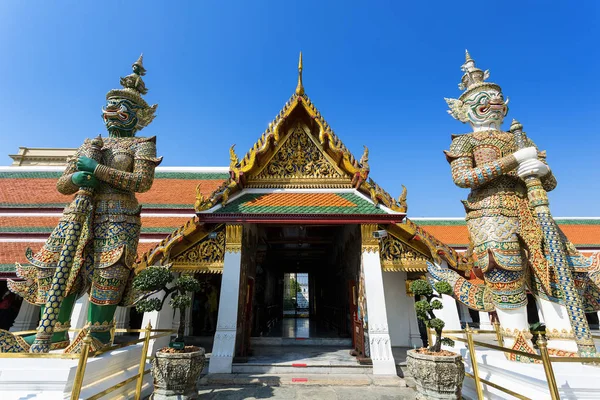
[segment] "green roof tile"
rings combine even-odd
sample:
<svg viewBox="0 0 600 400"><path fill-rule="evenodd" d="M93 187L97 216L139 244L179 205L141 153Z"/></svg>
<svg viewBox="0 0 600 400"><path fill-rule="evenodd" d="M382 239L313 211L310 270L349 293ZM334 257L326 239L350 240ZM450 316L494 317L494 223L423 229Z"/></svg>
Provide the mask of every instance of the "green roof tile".
<svg viewBox="0 0 600 400"><path fill-rule="evenodd" d="M359 196L353 193L338 193L337 195L354 204L354 206L324 206L302 205L283 205L279 206L271 205L250 205L246 204L268 194L261 194L249 193L241 196L215 212L216 213L268 214L349 214L353 215L374 214L386 214L386 212Z"/></svg>

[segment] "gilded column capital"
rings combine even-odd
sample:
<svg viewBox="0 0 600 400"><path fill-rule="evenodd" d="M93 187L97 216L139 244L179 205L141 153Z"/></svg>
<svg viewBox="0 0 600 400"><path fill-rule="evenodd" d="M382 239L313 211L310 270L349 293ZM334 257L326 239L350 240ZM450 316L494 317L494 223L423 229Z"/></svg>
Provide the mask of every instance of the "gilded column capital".
<svg viewBox="0 0 600 400"><path fill-rule="evenodd" d="M379 251L379 239L375 238L373 234L378 228L376 224L361 224L361 234L362 252L374 253Z"/></svg>
<svg viewBox="0 0 600 400"><path fill-rule="evenodd" d="M227 224L226 227L226 243L225 248L226 252L237 253L241 251L241 247L242 235L243 229L241 224Z"/></svg>

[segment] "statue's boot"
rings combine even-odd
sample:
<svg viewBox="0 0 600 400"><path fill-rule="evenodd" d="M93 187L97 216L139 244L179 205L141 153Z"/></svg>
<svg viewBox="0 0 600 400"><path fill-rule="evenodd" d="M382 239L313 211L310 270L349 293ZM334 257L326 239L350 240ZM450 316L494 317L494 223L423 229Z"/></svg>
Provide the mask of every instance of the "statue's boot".
<svg viewBox="0 0 600 400"><path fill-rule="evenodd" d="M63 299L51 339L50 350L65 349L69 344L68 328L70 328L70 320L76 298L76 294L71 294ZM36 338L36 334L24 336L18 336L8 331L0 330L0 353L12 353L29 352L31 345ZM44 312L44 305L41 308L41 316Z"/></svg>
<svg viewBox="0 0 600 400"><path fill-rule="evenodd" d="M107 347L111 346L113 341L112 332L114 325L114 316L117 306L115 305L98 305L91 302L88 309L88 320L85 327L80 331L71 344L65 349L65 353L80 353L82 348L84 338L89 334L91 335L90 352L93 354Z"/></svg>

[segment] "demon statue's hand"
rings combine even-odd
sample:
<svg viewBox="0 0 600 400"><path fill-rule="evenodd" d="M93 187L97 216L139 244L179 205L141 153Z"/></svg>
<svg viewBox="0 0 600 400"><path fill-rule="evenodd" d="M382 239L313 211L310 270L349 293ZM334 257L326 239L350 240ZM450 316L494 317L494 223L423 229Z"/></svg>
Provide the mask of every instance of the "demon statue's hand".
<svg viewBox="0 0 600 400"><path fill-rule="evenodd" d="M530 176L534 176L538 178L542 177L546 175L550 172L550 168L544 163L537 159L529 159L519 164L517 171L517 173L520 178L524 178Z"/></svg>
<svg viewBox="0 0 600 400"><path fill-rule="evenodd" d="M98 164L98 162L90 158L84 156L80 156L77 162L77 168L79 171L83 171L93 173Z"/></svg>
<svg viewBox="0 0 600 400"><path fill-rule="evenodd" d="M71 179L73 183L77 186L82 187L89 187L94 188L99 185L99 180L95 177L94 177L92 173L83 171L78 172L74 173Z"/></svg>
<svg viewBox="0 0 600 400"><path fill-rule="evenodd" d="M533 159L537 159L537 149L534 147L528 147L519 150L514 153L513 154L513 155L518 163L521 163L527 160Z"/></svg>

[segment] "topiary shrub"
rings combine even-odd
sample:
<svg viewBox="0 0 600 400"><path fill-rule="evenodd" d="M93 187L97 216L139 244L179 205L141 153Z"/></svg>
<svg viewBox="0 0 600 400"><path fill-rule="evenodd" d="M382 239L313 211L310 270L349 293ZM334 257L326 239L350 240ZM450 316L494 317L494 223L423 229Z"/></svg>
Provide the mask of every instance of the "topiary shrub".
<svg viewBox="0 0 600 400"><path fill-rule="evenodd" d="M428 329L434 329L436 338L434 345L430 344L428 350L432 352L437 352L441 351L441 345L444 344L450 346L454 346L454 341L447 338L442 338L442 331L445 325L443 321L435 316L432 310L439 310L443 308L443 303L439 300L442 294L452 294L452 288L449 283L441 281L435 283L434 286L438 294L434 294L433 288L428 281L422 280L417 280L412 282L410 287L412 292L421 299L415 303L415 307L418 319L422 320Z"/></svg>
<svg viewBox="0 0 600 400"><path fill-rule="evenodd" d="M192 302L191 293L200 290L200 284L194 277L187 275L182 275L176 278L170 270L170 266L150 266L139 273L134 279L132 285L135 290L146 293L136 304L136 310L141 313L145 312L160 311L168 297L170 297L170 307L180 310L180 319L176 338L170 343L170 347L176 349L182 349L185 347L184 338L184 333L186 309L191 306ZM164 292L163 298L147 298L160 292Z"/></svg>

